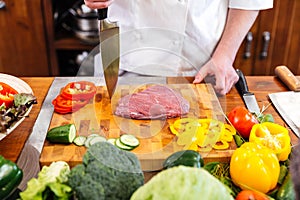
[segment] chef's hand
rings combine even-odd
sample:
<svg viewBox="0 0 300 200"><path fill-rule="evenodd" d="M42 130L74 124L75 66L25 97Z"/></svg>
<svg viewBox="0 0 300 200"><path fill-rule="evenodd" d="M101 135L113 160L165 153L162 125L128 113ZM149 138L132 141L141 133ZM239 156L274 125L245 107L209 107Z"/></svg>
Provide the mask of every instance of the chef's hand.
<svg viewBox="0 0 300 200"><path fill-rule="evenodd" d="M114 0L84 0L86 6L87 6L92 9L99 9L108 7L113 1Z"/></svg>
<svg viewBox="0 0 300 200"><path fill-rule="evenodd" d="M235 70L232 65L232 61L225 61L226 59L211 58L206 64L202 66L198 73L196 74L195 79L192 83L199 83L203 81L204 80L208 82L213 82L214 88L217 94L221 95L225 95L228 93L238 80L239 78ZM209 78L213 77L213 79Z"/></svg>

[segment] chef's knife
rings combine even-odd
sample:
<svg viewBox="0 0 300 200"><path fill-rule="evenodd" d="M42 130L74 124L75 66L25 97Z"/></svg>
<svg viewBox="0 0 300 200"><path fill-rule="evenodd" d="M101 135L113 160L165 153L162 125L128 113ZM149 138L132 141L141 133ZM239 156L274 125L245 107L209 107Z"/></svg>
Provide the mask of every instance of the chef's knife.
<svg viewBox="0 0 300 200"><path fill-rule="evenodd" d="M109 97L112 98L114 92L117 84L118 79L119 67L119 55L120 57L119 48L119 27L117 22L110 22L107 18L107 14L108 8L103 8L105 9L98 9L98 19L100 20L99 25L100 52L102 60L102 64L104 76Z"/></svg>
<svg viewBox="0 0 300 200"><path fill-rule="evenodd" d="M245 103L247 108L251 113L255 113L258 116L260 112L260 110L256 99L254 93L253 93L248 90L248 86L244 75L238 68L236 71L239 77L239 79L237 83L235 84L236 88L243 99L244 103Z"/></svg>

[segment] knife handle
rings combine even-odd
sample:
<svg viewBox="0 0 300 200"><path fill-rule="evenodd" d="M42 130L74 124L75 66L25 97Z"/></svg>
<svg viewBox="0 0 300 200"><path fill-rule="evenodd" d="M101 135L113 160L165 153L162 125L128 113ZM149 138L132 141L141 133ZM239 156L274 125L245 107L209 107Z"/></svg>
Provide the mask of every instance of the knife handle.
<svg viewBox="0 0 300 200"><path fill-rule="evenodd" d="M98 20L102 20L107 18L107 16L108 8L101 8L103 9L99 9L97 10L98 14Z"/></svg>
<svg viewBox="0 0 300 200"><path fill-rule="evenodd" d="M300 80L296 78L292 72L287 68L289 67L283 66L277 66L275 69L275 73L277 76L290 90L295 91L300 91Z"/></svg>
<svg viewBox="0 0 300 200"><path fill-rule="evenodd" d="M236 88L241 96L243 96L245 94L249 94L252 92L249 92L248 86L244 75L241 70L237 69L236 70L237 75L238 73L239 78L238 82L235 85Z"/></svg>

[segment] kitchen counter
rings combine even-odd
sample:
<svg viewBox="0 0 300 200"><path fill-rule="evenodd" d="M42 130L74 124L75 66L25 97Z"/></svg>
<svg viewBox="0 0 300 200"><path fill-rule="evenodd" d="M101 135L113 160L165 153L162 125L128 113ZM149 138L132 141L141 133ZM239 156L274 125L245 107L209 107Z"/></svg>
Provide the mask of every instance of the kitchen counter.
<svg viewBox="0 0 300 200"><path fill-rule="evenodd" d="M23 160L22 156L20 156L25 144L32 132L36 121L39 115L41 108L46 97L49 89L54 79L53 77L47 77L43 78L37 77L22 77L21 79L28 83L33 90L34 94L37 98L38 104L34 105L28 117L10 134L2 140L0 142L0 154L6 158L14 162L18 162L18 164L22 165ZM287 91L287 89L280 80L275 77L271 76L252 76L246 78L248 82L248 86L250 91L255 93L258 103L260 107L264 106L268 106L270 102L267 96L270 93L276 92ZM236 106L240 105L244 105L242 100L235 88L234 88L225 96L219 97L219 100L224 112L227 113ZM273 115L275 122L283 126L287 126L280 116L276 111L274 107L271 104L265 112ZM166 82L170 84L175 83L185 82L190 79L168 78ZM297 144L298 140L297 136L290 130L290 134L292 141L293 145ZM31 163L35 163L33 169L34 167L37 171L39 168L38 160L32 160ZM40 152L34 149L29 150L38 157ZM25 174L28 179L35 174ZM44 125L48 127L48 124L44 124Z"/></svg>

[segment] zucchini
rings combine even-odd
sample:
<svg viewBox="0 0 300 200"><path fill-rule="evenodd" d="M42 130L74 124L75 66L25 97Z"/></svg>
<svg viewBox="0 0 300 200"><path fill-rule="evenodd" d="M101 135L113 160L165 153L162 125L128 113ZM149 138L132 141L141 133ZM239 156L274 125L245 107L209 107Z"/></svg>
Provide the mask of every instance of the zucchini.
<svg viewBox="0 0 300 200"><path fill-rule="evenodd" d="M124 150L128 150L129 151L133 149L134 149L134 147L125 145L120 141L120 138L117 138L115 142L115 146L116 146L121 149Z"/></svg>
<svg viewBox="0 0 300 200"><path fill-rule="evenodd" d="M131 147L135 147L139 146L140 143L138 139L133 135L128 134L124 134L120 136L120 142L125 145Z"/></svg>
<svg viewBox="0 0 300 200"><path fill-rule="evenodd" d="M84 145L87 138L88 137L82 136L79 136L75 137L75 138L73 142L75 145L79 146L83 146Z"/></svg>
<svg viewBox="0 0 300 200"><path fill-rule="evenodd" d="M65 143L67 144L72 143L76 136L76 128L74 124L66 124L68 125L64 125L57 127L55 127L49 130L47 133L46 139L50 142L55 143Z"/></svg>

